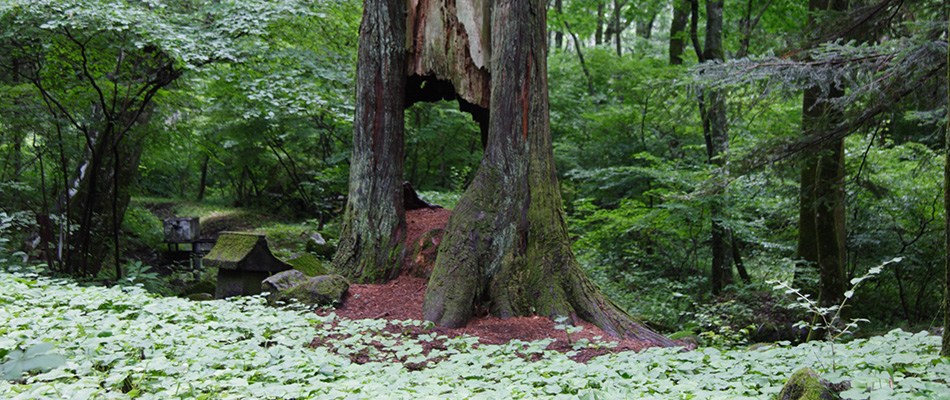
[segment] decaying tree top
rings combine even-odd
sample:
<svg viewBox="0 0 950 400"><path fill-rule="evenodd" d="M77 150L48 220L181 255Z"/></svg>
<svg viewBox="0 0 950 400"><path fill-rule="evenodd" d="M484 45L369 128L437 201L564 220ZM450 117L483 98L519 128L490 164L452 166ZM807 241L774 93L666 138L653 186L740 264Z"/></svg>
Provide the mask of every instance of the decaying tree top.
<svg viewBox="0 0 950 400"><path fill-rule="evenodd" d="M459 99L483 109L488 109L490 94L489 64L491 40L490 33L490 2L483 0L408 0L407 23L408 74L410 78L407 90L410 96L410 103L416 101L428 101L441 98L452 99L457 95ZM451 83L451 87L433 80Z"/></svg>

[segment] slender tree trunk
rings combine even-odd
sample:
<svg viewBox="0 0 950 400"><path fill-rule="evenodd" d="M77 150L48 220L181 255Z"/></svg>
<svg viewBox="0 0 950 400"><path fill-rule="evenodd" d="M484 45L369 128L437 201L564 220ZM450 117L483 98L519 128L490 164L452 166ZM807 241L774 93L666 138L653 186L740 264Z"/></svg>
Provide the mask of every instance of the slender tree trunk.
<svg viewBox="0 0 950 400"><path fill-rule="evenodd" d="M728 204L726 189L729 176L729 172L726 158L729 146L729 134L724 90L714 88L705 93L705 98L701 104L701 110L704 114L704 131L706 139L708 162L716 167L719 171L722 190L712 201L710 206L711 216L711 249L712 253L711 272L711 282L713 295L720 293L724 287L734 282L732 263L730 233L722 221L726 216L724 211ZM704 52L703 57L707 62L724 61L724 52L722 44L723 0L706 2L707 20Z"/></svg>
<svg viewBox="0 0 950 400"><path fill-rule="evenodd" d="M819 306L826 307L841 303L846 289L844 268L845 264L845 233L844 180L845 175L844 160L844 144L842 139L816 150L816 154L807 157L802 172L800 228L798 250L800 261L817 268L819 276L818 300ZM803 125L806 135L816 135L832 126L841 117L825 103L819 102L820 88L806 89L803 105ZM809 335L809 340L821 338L825 333L813 330ZM833 90L827 96L836 97L843 94L840 90Z"/></svg>
<svg viewBox="0 0 950 400"><path fill-rule="evenodd" d="M844 271L846 248L844 189L845 168L844 159L844 144L843 139L828 144L816 150L816 154L806 157L802 178L800 215L799 254L805 263L815 262L819 273L818 303L822 308L842 303L846 287ZM824 94L819 87L806 89L803 99L802 124L805 135L817 135L837 125L841 118L840 112L835 111L822 97L833 98L843 96L843 91L834 87ZM838 0L809 0L809 11L835 10L840 11L846 9L848 1ZM808 336L808 340L821 339L826 333L822 330L812 330ZM818 30L814 21L808 21L810 29ZM814 218L813 223L805 218Z"/></svg>
<svg viewBox="0 0 950 400"><path fill-rule="evenodd" d="M555 47L557 50L561 50L563 45L564 32L560 30L555 32ZM562 4L563 0L555 0L555 9L558 15L563 15L563 6Z"/></svg>
<svg viewBox="0 0 950 400"><path fill-rule="evenodd" d="M944 313L944 328L942 336L942 346L941 355L945 357L950 357L950 120L948 120L945 132L945 147L944 192L944 199L945 221L944 227L945 239L945 254L944 303L943 307ZM947 93L948 115L950 115L950 86L947 86ZM950 1L944 0L944 7L945 12L950 13ZM950 51L947 54L947 62L950 66ZM950 70L947 71L947 82L950 82ZM948 34L950 34L950 27L948 27Z"/></svg>
<svg viewBox="0 0 950 400"><path fill-rule="evenodd" d="M595 287L577 263L571 250L554 165L549 123L545 38L546 2L539 0L495 0L491 16L492 36L490 122L488 143L475 178L461 198L449 221L425 295L423 311L424 318L446 327L464 326L476 306L490 309L492 314L503 318L521 315L567 316L590 320L612 335L640 338L661 345L673 345L671 341L639 325Z"/></svg>
<svg viewBox="0 0 950 400"><path fill-rule="evenodd" d="M586 78L588 90L589 95L594 96L594 91L593 80L590 73L584 58L581 46L579 40L577 36L571 29L569 24L566 20L564 23L566 29L571 36L573 40L575 47L581 66Z"/></svg>
<svg viewBox="0 0 950 400"><path fill-rule="evenodd" d="M673 17L671 23L669 49L670 65L681 65L683 62L683 55L686 42L686 27L690 16L688 0L672 0L673 10Z"/></svg>
<svg viewBox="0 0 950 400"><path fill-rule="evenodd" d="M698 23L699 15L698 0L687 0L690 5L690 30L689 32L690 40L693 46L699 63L705 62L704 53L698 37Z"/></svg>
<svg viewBox="0 0 950 400"><path fill-rule="evenodd" d="M733 257L733 261L736 267L738 274L745 284L751 284L752 282L751 278L746 269L740 253L740 240L736 238L735 232L730 232L731 242L731 248Z"/></svg>
<svg viewBox="0 0 950 400"><path fill-rule="evenodd" d="M658 14L655 10L651 10L647 18L645 19L640 19L637 21L636 32L639 37L646 39L650 39L652 33L652 29Z"/></svg>
<svg viewBox="0 0 950 400"><path fill-rule="evenodd" d="M605 0L597 1L597 24L595 32L595 45L599 46L604 43L604 22Z"/></svg>
<svg viewBox="0 0 950 400"><path fill-rule="evenodd" d="M621 11L622 5L620 0L614 0L614 10L613 21L612 25L614 28L615 39L616 49L616 53L618 57L622 56L622 38L621 15Z"/></svg>
<svg viewBox="0 0 950 400"><path fill-rule="evenodd" d="M202 163L199 184L197 196L197 201L201 201L204 199L205 191L207 184L207 174L210 160L210 156L206 154Z"/></svg>
<svg viewBox="0 0 950 400"><path fill-rule="evenodd" d="M406 85L406 19L404 2L399 0L365 0L363 17L360 30L357 73L357 93L349 192L338 250L333 260L334 269L355 282L377 282L394 277L399 271L406 228L402 183L403 173L405 91Z"/></svg>

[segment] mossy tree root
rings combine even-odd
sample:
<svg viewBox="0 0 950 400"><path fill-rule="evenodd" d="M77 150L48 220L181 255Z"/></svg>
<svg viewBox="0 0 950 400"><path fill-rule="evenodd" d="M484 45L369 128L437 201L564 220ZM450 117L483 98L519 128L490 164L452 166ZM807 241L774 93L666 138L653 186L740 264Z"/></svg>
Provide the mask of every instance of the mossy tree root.
<svg viewBox="0 0 950 400"><path fill-rule="evenodd" d="M579 266L572 253L554 166L548 112L545 30L545 1L495 0L492 15L493 32L489 136L484 156L474 179L460 200L449 221L428 286L423 307L423 318L448 327L464 326L476 307L490 309L492 314L503 318L524 315L565 316L589 320L614 336L635 338L663 346L675 346L674 342L643 327L601 293Z"/></svg>

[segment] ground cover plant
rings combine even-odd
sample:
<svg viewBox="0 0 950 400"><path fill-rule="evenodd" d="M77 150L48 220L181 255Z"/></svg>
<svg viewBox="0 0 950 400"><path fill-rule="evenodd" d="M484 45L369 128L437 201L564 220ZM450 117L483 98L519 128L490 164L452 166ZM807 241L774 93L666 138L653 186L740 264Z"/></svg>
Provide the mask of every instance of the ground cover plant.
<svg viewBox="0 0 950 400"><path fill-rule="evenodd" d="M6 398L222 398L624 398L771 398L796 369L810 366L832 382L850 381L851 389L842 392L843 398L950 398L946 377L950 376L950 360L938 356L939 338L924 332L914 334L896 330L879 337L839 344L833 361L824 342L813 342L793 347L780 343L752 349L723 350L710 348L684 352L679 349L653 349L604 355L579 364L570 355L548 350L548 339L528 343L515 340L503 345L477 345L477 338L441 336L422 321L348 320L295 307L267 308L261 296L202 302L155 296L136 286L86 287L67 281L17 271L0 273L0 365L6 376L19 364L24 371L0 381L0 395ZM26 363L41 356L43 362Z"/></svg>

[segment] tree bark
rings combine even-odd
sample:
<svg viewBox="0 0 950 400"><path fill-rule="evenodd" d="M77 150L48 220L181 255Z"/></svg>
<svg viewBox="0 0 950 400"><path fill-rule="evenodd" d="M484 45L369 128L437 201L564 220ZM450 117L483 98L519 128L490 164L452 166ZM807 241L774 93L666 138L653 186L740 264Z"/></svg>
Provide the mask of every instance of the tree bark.
<svg viewBox="0 0 950 400"><path fill-rule="evenodd" d="M680 65L684 62L683 57L686 41L686 27L690 16L688 0L673 0L673 14L670 33L669 49L670 65Z"/></svg>
<svg viewBox="0 0 950 400"><path fill-rule="evenodd" d="M818 303L822 308L842 303L846 287L845 272L844 274L846 245L844 190L845 167L844 160L844 139L827 144L815 150L816 154L808 156L802 169L800 217L798 252L802 262L816 264L819 274ZM832 129L843 117L824 100L842 96L843 91L832 86L831 90L824 94L818 86L806 89L803 98L802 123L804 135L817 135L826 130ZM841 11L847 8L847 2L842 0L809 0L809 10L813 12L825 10ZM822 330L811 330L807 340L820 339L826 333ZM810 20L808 26L813 30L819 30L814 20Z"/></svg>
<svg viewBox="0 0 950 400"><path fill-rule="evenodd" d="M210 159L210 155L205 154L202 164L201 168L199 184L197 195L196 197L198 202L201 202L204 198L204 196L207 184L207 175Z"/></svg>
<svg viewBox="0 0 950 400"><path fill-rule="evenodd" d="M622 56L622 33L623 29L621 26L621 9L623 4L618 0L614 0L614 10L613 21L612 25L614 28L616 51L618 57Z"/></svg>
<svg viewBox="0 0 950 400"><path fill-rule="evenodd" d="M945 221L944 225L945 241L945 261L944 294L944 328L942 336L942 344L941 355L945 357L950 357L950 120L948 120L945 132L945 158L944 181L944 199ZM948 113L950 113L950 85L947 87ZM947 54L947 62L950 66L950 51ZM950 1L945 1L945 6L950 5ZM948 81L950 81L950 71L948 71ZM945 8L950 12L950 8L946 7Z"/></svg>
<svg viewBox="0 0 950 400"><path fill-rule="evenodd" d="M358 53L356 107L349 189L342 233L332 265L335 270L355 282L379 282L394 277L399 272L406 226L403 193L404 120L406 81L406 15L403 0L365 0L363 18L361 22Z"/></svg>
<svg viewBox="0 0 950 400"><path fill-rule="evenodd" d="M729 145L729 134L724 91L719 88L707 91L701 104L704 132L706 140L708 163L713 165L719 170L722 192L717 194L710 204L711 220L711 282L713 294L719 294L724 287L734 282L732 263L730 233L722 221L726 216L724 211L728 203L726 190L729 174L726 158ZM707 21L703 59L707 62L720 62L724 60L724 52L722 44L723 1L706 1Z"/></svg>
<svg viewBox="0 0 950 400"><path fill-rule="evenodd" d="M555 48L560 51L563 47L563 42L564 32L559 30L555 34ZM555 0L555 9L558 15L563 15L563 3L562 5L563 0Z"/></svg>
<svg viewBox="0 0 950 400"><path fill-rule="evenodd" d="M476 306L490 309L492 314L503 318L521 315L567 316L590 320L612 335L637 338L668 346L673 342L641 326L597 289L576 262L571 249L554 167L549 121L546 60L546 2L539 0L494 0L491 17L492 35L490 125L487 147L475 178L461 198L449 221L426 292L423 309L424 318L446 327L464 326Z"/></svg>

